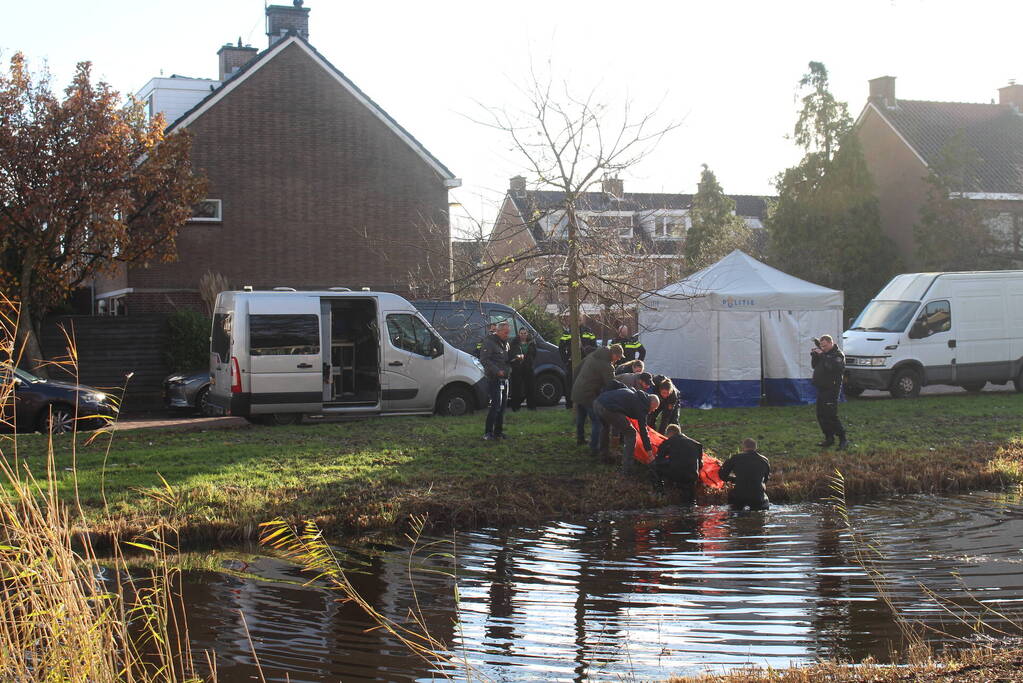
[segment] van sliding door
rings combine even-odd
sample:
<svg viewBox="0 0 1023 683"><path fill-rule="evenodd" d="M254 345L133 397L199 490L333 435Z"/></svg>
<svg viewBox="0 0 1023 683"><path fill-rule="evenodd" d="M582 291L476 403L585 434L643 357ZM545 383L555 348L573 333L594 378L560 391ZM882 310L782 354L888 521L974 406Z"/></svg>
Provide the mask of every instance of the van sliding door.
<svg viewBox="0 0 1023 683"><path fill-rule="evenodd" d="M303 297L289 296L251 301L249 305L249 340L251 401L253 414L308 412L319 412L322 407L323 389L320 316L320 302L318 297Z"/></svg>

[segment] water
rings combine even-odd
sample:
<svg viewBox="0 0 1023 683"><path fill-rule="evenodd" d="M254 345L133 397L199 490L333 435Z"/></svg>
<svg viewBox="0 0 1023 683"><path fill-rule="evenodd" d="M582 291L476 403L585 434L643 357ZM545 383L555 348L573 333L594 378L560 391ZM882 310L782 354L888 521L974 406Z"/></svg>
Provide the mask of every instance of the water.
<svg viewBox="0 0 1023 683"><path fill-rule="evenodd" d="M407 545L374 543L345 548L356 589L380 612L405 624L410 610L421 614L431 633L471 663L480 678L500 681L651 679L747 664L781 666L821 658L890 660L904 646L900 631L874 586L852 558L852 544L835 513L822 505L778 506L764 513L733 514L722 508L607 515L580 522L461 533L413 556ZM258 680L241 613L251 634L267 681L429 680L443 678L436 669L412 656L395 638L377 630L359 608L320 586L302 586L310 578L288 562L238 551L218 560L226 571L185 571L184 588L192 637L198 648L216 651L221 682ZM881 567L893 600L905 615L933 628L926 637L935 642L953 642L972 633L947 610L976 615L987 608L1012 613L1023 604L1023 503L1019 495L982 493L955 497L910 497L852 507L856 530L885 549ZM945 608L926 595L921 583L951 601ZM1006 626L1005 619L988 612L991 625ZM454 554L454 558L428 557L430 551Z"/></svg>

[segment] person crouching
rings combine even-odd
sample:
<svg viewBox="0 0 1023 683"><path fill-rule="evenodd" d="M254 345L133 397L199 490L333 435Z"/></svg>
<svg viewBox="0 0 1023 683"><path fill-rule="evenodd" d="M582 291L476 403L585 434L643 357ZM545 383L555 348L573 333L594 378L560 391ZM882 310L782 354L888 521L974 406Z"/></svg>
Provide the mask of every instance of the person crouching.
<svg viewBox="0 0 1023 683"><path fill-rule="evenodd" d="M660 401L658 396L624 387L602 392L593 402L593 409L601 424L599 443L599 454L604 457L609 457L610 427L622 436L622 474L631 474L635 466L634 455L637 432L628 419L635 419L641 427L639 435L647 455L652 455L653 451L646 427L647 415L656 410Z"/></svg>
<svg viewBox="0 0 1023 683"><path fill-rule="evenodd" d="M743 452L732 456L721 466L719 475L722 480L735 483L728 495L728 502L733 509L741 510L748 506L751 510L765 510L771 505L766 492L766 484L770 475L770 467L768 459L757 451L757 442L753 439L747 438L742 441Z"/></svg>
<svg viewBox="0 0 1023 683"><path fill-rule="evenodd" d="M662 442L658 448L655 460L652 464L652 471L655 487L659 491L663 491L665 482L670 482L679 492L681 505L695 505L696 487L702 465L703 447L701 443L682 433L679 424L669 424L665 431L666 440Z"/></svg>

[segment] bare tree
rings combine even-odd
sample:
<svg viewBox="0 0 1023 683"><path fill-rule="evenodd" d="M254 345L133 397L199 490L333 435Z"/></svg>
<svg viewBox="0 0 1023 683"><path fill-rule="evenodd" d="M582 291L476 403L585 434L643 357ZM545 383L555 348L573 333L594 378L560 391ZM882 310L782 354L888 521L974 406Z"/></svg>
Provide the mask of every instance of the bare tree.
<svg viewBox="0 0 1023 683"><path fill-rule="evenodd" d="M528 269L539 291L567 293L567 310L573 342L572 359L577 368L582 356L579 331L582 305L588 299L623 308L649 289L652 249L649 240L636 233L635 210L615 210L623 198L618 176L640 162L678 122L659 123L654 112L636 113L628 100L615 108L597 101L595 90L580 99L565 84L556 87L552 79L540 79L534 72L529 85L521 90L525 104L517 111L484 107L485 116L478 122L505 134L530 175L534 189L555 193L552 202L526 207L526 214L509 221L500 216L485 245L483 257L475 269L470 269L452 286L453 292L483 284L487 287L500 286L505 277L522 279ZM601 185L603 193L590 192Z"/></svg>

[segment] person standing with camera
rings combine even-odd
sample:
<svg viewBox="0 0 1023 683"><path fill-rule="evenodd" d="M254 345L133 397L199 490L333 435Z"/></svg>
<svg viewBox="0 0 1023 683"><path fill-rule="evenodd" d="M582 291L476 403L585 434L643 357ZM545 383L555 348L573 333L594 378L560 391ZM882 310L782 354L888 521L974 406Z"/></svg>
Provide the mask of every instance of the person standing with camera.
<svg viewBox="0 0 1023 683"><path fill-rule="evenodd" d="M815 346L811 351L811 362L813 370L812 382L817 391L816 410L817 421L824 435L824 440L817 445L824 448L834 445L836 436L838 440L838 450L845 450L848 446L846 431L838 415L838 402L845 369L845 357L830 335L823 335L818 339L814 339Z"/></svg>

